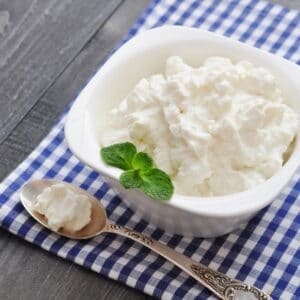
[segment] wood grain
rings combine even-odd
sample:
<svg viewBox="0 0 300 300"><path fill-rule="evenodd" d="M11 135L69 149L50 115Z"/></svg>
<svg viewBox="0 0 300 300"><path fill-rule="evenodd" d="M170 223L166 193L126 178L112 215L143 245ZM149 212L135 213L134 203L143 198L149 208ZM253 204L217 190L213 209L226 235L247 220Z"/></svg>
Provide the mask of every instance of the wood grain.
<svg viewBox="0 0 300 300"><path fill-rule="evenodd" d="M300 10L300 1L298 0L269 0L269 2L272 2L289 8L292 9Z"/></svg>
<svg viewBox="0 0 300 300"><path fill-rule="evenodd" d="M49 0L45 1L27 0L1 0L1 9L10 12L11 20L6 33L1 37L0 44L0 118L0 143L20 121L48 88L54 80L77 55L98 29L120 4L121 0L100 1L94 0L85 1L79 0Z"/></svg>

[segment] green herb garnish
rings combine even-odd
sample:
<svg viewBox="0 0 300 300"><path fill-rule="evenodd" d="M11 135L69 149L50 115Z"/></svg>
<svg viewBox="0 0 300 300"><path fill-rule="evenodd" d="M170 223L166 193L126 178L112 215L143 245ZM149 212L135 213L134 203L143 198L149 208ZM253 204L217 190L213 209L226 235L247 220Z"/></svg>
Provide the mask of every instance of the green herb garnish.
<svg viewBox="0 0 300 300"><path fill-rule="evenodd" d="M112 145L101 149L101 156L105 163L112 166L117 167L125 171L121 175L119 179L121 184L127 189L132 188L136 188L142 190L145 194L154 199L157 200L165 201L170 199L174 191L174 187L170 178L164 171L153 167L153 159L146 153L137 151L136 147L131 143L127 142Z"/></svg>
<svg viewBox="0 0 300 300"><path fill-rule="evenodd" d="M125 170L129 170L133 168L132 163L133 159L137 153L138 152L134 144L126 142L128 143L115 144L101 149L101 155L106 164Z"/></svg>

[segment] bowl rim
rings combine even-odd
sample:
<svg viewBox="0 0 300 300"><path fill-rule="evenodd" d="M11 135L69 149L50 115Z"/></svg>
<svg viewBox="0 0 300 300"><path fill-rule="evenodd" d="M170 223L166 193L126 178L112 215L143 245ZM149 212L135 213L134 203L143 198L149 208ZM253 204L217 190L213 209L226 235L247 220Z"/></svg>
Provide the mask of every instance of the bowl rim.
<svg viewBox="0 0 300 300"><path fill-rule="evenodd" d="M199 215L217 217L231 217L253 213L263 208L272 202L277 195L284 189L298 168L300 163L300 132L297 133L294 150L289 159L281 169L270 178L258 186L248 190L237 193L221 196L208 197L192 196L174 193L171 199L166 203L156 202L162 205L169 205L182 210ZM77 125L84 123L85 114L80 113L85 107L88 97L86 98L87 90L97 83L101 78L105 70L109 69L111 63L118 54L128 52L133 47L146 40L148 42L156 36L169 36L175 33L177 37L181 34L193 33L202 36L200 38L217 39L251 51L256 51L258 55L262 55L269 59L274 60L274 63L286 65L287 68L299 76L300 74L300 68L289 61L262 50L218 34L195 28L175 25L168 25L147 30L140 33L128 41L117 50L104 64L91 79L77 97L70 110L67 116L64 129L67 143L74 155L85 164L104 175L117 180L122 171L116 168L108 166L102 163L99 155L99 162L92 162L83 155L79 148L79 131L84 130ZM231 205L240 199L244 199L238 206ZM255 200L258 197L262 197L260 201ZM145 195L150 201L154 200ZM79 122L76 126L75 122ZM126 193L130 193L129 189ZM244 200L248 199L248 202Z"/></svg>

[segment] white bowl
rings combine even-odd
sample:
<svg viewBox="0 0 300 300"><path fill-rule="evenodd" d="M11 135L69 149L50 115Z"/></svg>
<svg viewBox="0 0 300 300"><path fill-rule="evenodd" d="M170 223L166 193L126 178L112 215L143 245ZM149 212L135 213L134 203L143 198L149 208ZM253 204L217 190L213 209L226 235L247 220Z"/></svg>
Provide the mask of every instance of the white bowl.
<svg viewBox="0 0 300 300"><path fill-rule="evenodd" d="M164 26L141 33L129 41L114 53L95 75L79 95L69 113L65 127L65 135L69 146L73 153L83 162L106 177L112 188L116 190L132 209L140 213L146 220L159 227L173 233L205 237L213 237L227 233L235 229L248 220L261 209L271 203L288 182L300 163L300 146L298 133L294 150L290 158L280 171L264 183L248 191L219 197L194 197L175 194L167 204L152 200L139 191L135 190L125 190L118 182L120 170L104 164L99 155L100 145L100 137L107 123L109 110L118 105L121 101L141 78L162 71L167 57L174 55L182 56L187 63L197 66L208 56L218 55L228 57L234 61L245 59L251 61L256 65L265 67L275 75L289 105L300 112L300 67L286 60L263 51L219 35L198 29L176 26Z"/></svg>

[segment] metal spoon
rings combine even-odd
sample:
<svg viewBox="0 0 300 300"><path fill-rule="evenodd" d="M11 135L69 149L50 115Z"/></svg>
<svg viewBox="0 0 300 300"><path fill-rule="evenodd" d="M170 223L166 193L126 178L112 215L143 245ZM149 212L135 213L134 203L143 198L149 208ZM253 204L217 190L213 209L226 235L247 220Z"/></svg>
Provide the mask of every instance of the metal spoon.
<svg viewBox="0 0 300 300"><path fill-rule="evenodd" d="M226 275L211 269L177 252L163 244L145 235L130 229L114 224L109 223L106 213L104 208L98 200L87 192L71 184L55 180L35 180L25 184L22 188L20 194L21 202L30 215L38 222L49 229L53 231L48 225L45 217L35 212L32 208L37 196L46 188L58 183L66 185L66 187L71 188L75 191L86 194L91 202L92 205L91 222L81 230L76 232L70 232L63 229L55 233L73 239L89 239L103 233L113 233L121 235L131 239L149 248L166 259L173 263L215 294L218 298L229 300L237 299L244 300L268 300L273 299L262 291L243 282L231 278Z"/></svg>

